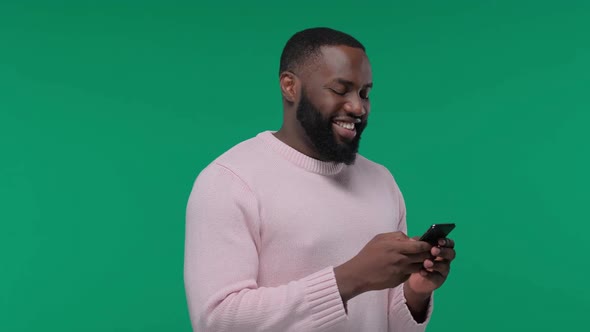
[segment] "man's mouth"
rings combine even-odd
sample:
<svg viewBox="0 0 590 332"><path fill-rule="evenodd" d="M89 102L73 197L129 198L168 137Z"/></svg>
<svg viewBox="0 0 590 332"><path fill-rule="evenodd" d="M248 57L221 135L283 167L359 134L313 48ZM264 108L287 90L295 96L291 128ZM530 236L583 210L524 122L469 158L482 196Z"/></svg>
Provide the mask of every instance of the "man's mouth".
<svg viewBox="0 0 590 332"><path fill-rule="evenodd" d="M333 127L336 134L341 137L344 141L348 141L353 139L357 134L355 123L347 121L342 121L337 120L333 121ZM360 119L357 119L356 122L360 122Z"/></svg>
<svg viewBox="0 0 590 332"><path fill-rule="evenodd" d="M335 121L334 123L339 126L346 129L350 130L354 130L355 129L355 125L354 124L349 122Z"/></svg>

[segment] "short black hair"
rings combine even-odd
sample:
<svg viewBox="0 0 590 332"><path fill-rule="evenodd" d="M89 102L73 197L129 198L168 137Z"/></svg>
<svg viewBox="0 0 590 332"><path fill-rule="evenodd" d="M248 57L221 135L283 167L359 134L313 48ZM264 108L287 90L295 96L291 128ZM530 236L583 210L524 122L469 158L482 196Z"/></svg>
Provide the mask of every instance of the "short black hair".
<svg viewBox="0 0 590 332"><path fill-rule="evenodd" d="M297 68L318 55L322 46L347 46L361 49L366 52L364 45L360 43L357 39L346 33L331 28L323 27L316 27L303 30L296 33L289 39L283 49L280 60L279 75L285 71L297 72Z"/></svg>

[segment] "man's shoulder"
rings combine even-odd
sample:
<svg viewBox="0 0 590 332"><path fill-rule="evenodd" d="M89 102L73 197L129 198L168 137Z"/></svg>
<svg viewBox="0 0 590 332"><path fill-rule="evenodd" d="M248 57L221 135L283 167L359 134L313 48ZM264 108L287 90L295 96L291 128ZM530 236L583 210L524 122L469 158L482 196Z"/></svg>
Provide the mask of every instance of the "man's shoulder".
<svg viewBox="0 0 590 332"><path fill-rule="evenodd" d="M203 175L212 169L223 169L235 175L239 176L243 173L254 171L264 165L264 160L269 157L260 134L254 136L241 141L237 143L216 157L205 167L201 173Z"/></svg>
<svg viewBox="0 0 590 332"><path fill-rule="evenodd" d="M377 175L389 177L393 177L393 175L389 168L383 164L370 159L361 154L357 154L357 157L354 165L363 171L377 172Z"/></svg>
<svg viewBox="0 0 590 332"><path fill-rule="evenodd" d="M263 145L260 139L259 135L257 135L244 140L237 143L222 153L216 158L213 161L213 163L223 164L228 166L235 165L251 163L261 157Z"/></svg>

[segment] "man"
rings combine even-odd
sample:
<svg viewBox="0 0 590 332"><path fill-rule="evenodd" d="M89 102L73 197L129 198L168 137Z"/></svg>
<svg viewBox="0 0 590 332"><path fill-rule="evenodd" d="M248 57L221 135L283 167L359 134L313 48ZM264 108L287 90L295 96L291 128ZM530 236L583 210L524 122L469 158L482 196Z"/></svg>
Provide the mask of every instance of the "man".
<svg viewBox="0 0 590 332"><path fill-rule="evenodd" d="M370 108L369 96L372 85L371 67L363 45L349 35L329 28L314 28L298 32L285 44L280 63L280 86L283 98L283 124L278 132L265 131L225 152L202 171L194 184L187 207L185 258L185 281L190 317L195 331L424 331L432 313L432 294L445 280L455 254L453 240L442 238L438 247L408 237L404 199L391 173L384 167L365 158L357 153L362 132L366 126Z"/></svg>

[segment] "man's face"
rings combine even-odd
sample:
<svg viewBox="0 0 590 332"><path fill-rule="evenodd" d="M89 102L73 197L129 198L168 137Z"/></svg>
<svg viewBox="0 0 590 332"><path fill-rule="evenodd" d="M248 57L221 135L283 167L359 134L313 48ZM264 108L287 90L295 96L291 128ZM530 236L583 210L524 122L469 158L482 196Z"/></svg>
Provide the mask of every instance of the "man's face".
<svg viewBox="0 0 590 332"><path fill-rule="evenodd" d="M369 62L364 52L359 49L343 46L337 47L327 47L323 49L322 56L317 65L302 84L300 100L297 109L297 118L315 149L324 161L340 162L350 165L355 161L362 133L366 126L370 105L368 98L369 91L372 85L372 76Z"/></svg>
<svg viewBox="0 0 590 332"><path fill-rule="evenodd" d="M367 124L366 120L355 125L356 136L350 140L344 141L340 140L337 133L335 133L334 128L333 116L326 116L316 107L311 103L305 92L302 92L301 98L297 110L297 119L305 131L308 137L323 160L337 162L341 162L350 165L355 161L362 132Z"/></svg>

